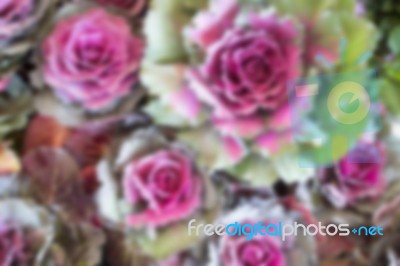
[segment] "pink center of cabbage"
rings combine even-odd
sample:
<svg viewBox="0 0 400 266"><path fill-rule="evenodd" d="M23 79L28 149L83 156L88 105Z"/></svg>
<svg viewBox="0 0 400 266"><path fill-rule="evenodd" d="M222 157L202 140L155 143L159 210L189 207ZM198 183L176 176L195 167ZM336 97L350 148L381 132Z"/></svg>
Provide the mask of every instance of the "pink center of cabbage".
<svg viewBox="0 0 400 266"><path fill-rule="evenodd" d="M245 63L244 66L245 73L250 76L252 80L257 83L261 83L265 80L269 70L268 66L265 63L262 59L258 58L252 58L252 59Z"/></svg>
<svg viewBox="0 0 400 266"><path fill-rule="evenodd" d="M95 31L84 34L77 42L77 47L76 51L81 60L81 65L88 67L95 64L102 63L106 53L106 41L102 33Z"/></svg>
<svg viewBox="0 0 400 266"><path fill-rule="evenodd" d="M253 242L244 243L239 252L240 261L244 264L242 265L248 266L269 265L270 259L270 255L266 249L265 251L265 246L253 241Z"/></svg>
<svg viewBox="0 0 400 266"><path fill-rule="evenodd" d="M172 169L162 169L162 170L157 173L156 173L155 177L153 181L156 195L162 198L167 198L175 193L179 190L180 184L180 180L179 173L178 173Z"/></svg>

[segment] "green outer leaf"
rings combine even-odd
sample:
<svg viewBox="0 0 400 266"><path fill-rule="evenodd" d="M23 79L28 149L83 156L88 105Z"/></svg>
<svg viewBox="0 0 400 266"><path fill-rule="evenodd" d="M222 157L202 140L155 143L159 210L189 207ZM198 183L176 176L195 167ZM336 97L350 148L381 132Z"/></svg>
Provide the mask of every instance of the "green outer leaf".
<svg viewBox="0 0 400 266"><path fill-rule="evenodd" d="M336 11L353 12L355 8L355 1L351 0L317 0L319 1L311 0L272 0L270 1L278 10L278 11L284 14L291 14L302 18L307 17L311 18L317 16L323 12L328 11Z"/></svg>
<svg viewBox="0 0 400 266"><path fill-rule="evenodd" d="M400 26L396 26L390 33L390 35L388 41L388 45L392 52L396 54L399 54L400 52Z"/></svg>
<svg viewBox="0 0 400 266"><path fill-rule="evenodd" d="M138 242L141 248L144 252L157 260L162 260L167 258L172 255L189 248L199 242L203 235L196 236L194 232L190 236L188 233L188 220L180 223L177 223L167 227L157 232L156 238L152 239L144 235L137 236ZM204 223L212 223L216 218L219 211L220 206L214 206L215 208L203 214L192 218L196 220L196 224Z"/></svg>
<svg viewBox="0 0 400 266"><path fill-rule="evenodd" d="M338 0L340 1L328 0L317 1L311 0L272 0L271 2L281 14L285 15L289 14L297 18L304 27L304 21L308 23L311 31L317 38L313 41L313 45L326 49L333 53L337 51L338 44L341 40L345 44L343 56L339 59L343 70L353 69L364 58L367 53L371 53L375 48L378 38L378 33L373 23L364 18L354 15L354 1L348 0Z"/></svg>
<svg viewBox="0 0 400 266"><path fill-rule="evenodd" d="M356 6L356 1L352 0L336 0L338 1L334 1L334 9L338 11L344 11L353 12L355 10Z"/></svg>
<svg viewBox="0 0 400 266"><path fill-rule="evenodd" d="M272 164L279 176L285 183L290 184L296 183L298 182L302 183L308 180L314 176L315 169L311 168L302 168L299 163L299 159L301 159L300 155L296 151L292 151L294 152L282 154L276 157L272 157Z"/></svg>
<svg viewBox="0 0 400 266"><path fill-rule="evenodd" d="M145 106L144 110L147 114L151 116L155 123L160 125L167 126L178 127L187 126L189 125L189 121L181 116L180 116L170 107L163 104L159 101L152 101L146 106Z"/></svg>
<svg viewBox="0 0 400 266"><path fill-rule="evenodd" d="M147 43L146 60L159 63L183 62L188 61L182 34L183 29L190 21L193 15L201 8L206 6L207 1L203 0L199 1L177 0L155 0L152 4L152 8L147 15L145 22L144 31L147 38Z"/></svg>
<svg viewBox="0 0 400 266"><path fill-rule="evenodd" d="M175 91L181 89L183 85L184 77L185 66L177 64L169 65L162 65L154 64L150 62L144 62L142 65L140 75L141 80L151 94L157 96L162 96L163 94Z"/></svg>
<svg viewBox="0 0 400 266"><path fill-rule="evenodd" d="M198 162L202 165L210 169L216 170L217 169L225 169L233 166L235 164L230 159L224 148L222 144L221 136L216 132L209 126L205 125L202 127L183 131L178 134L178 138L190 146L195 150L197 154Z"/></svg>
<svg viewBox="0 0 400 266"><path fill-rule="evenodd" d="M387 79L384 79L380 81L381 94L381 99L385 104L385 105L392 113L396 114L400 114L400 83L395 84L391 81Z"/></svg>
<svg viewBox="0 0 400 266"><path fill-rule="evenodd" d="M185 66L180 64L163 65L159 65L149 62L145 62L142 67L141 72L141 80L148 90L150 94L156 97L153 102L149 103L145 109L146 112L159 124L167 126L190 126L199 125L205 119L203 110L200 110L198 115L195 117L190 119L183 114L176 111L169 98L171 96L178 91L184 88L184 80Z"/></svg>
<svg viewBox="0 0 400 266"><path fill-rule="evenodd" d="M8 41L0 44L0 75L16 69L27 53L39 40L42 35L46 33L48 24L54 22L51 18L55 11L54 9L58 6L60 0L43 0L35 2L34 11L30 13L28 18L31 23L21 27L22 33Z"/></svg>
<svg viewBox="0 0 400 266"><path fill-rule="evenodd" d="M379 80L379 83L381 100L390 111L395 114L400 114L400 58L396 58L396 60L391 62L387 62L384 66L384 77Z"/></svg>
<svg viewBox="0 0 400 266"><path fill-rule="evenodd" d="M281 13L296 14L294 15L305 16L314 15L329 7L330 3L331 5L332 0L322 0L318 1L312 0L272 0L271 2Z"/></svg>
<svg viewBox="0 0 400 266"><path fill-rule="evenodd" d="M152 239L146 237L142 237L138 239L141 249L147 254L156 259L160 260L168 258L172 254L177 252L188 248L194 244L199 240L199 237L193 234L189 237L188 231L187 222L182 223L174 225L169 227L164 231L158 234L156 238L152 240ZM197 223L207 223L207 221L203 219L196 219Z"/></svg>
<svg viewBox="0 0 400 266"><path fill-rule="evenodd" d="M273 166L267 159L262 157L254 153L249 155L241 162L230 171L229 172L234 175L239 179L248 183L255 186L268 187L274 184L278 179L278 175Z"/></svg>
<svg viewBox="0 0 400 266"><path fill-rule="evenodd" d="M342 60L342 64L347 65L354 66L362 59L365 54L374 50L378 39L378 33L374 25L370 22L363 18L358 17L353 14L349 13L341 13L338 17L346 42L344 58L343 56Z"/></svg>
<svg viewBox="0 0 400 266"><path fill-rule="evenodd" d="M1 93L0 102L0 136L2 137L15 130L23 128L26 124L28 120L28 117L32 111L32 100L30 92L27 89L27 85L18 78L17 76L13 76L9 85L6 91Z"/></svg>
<svg viewBox="0 0 400 266"><path fill-rule="evenodd" d="M183 21L174 21L173 14L165 14L157 10L153 10L148 13L145 23L145 27L144 30L147 37L148 44L145 56L147 60L160 63L178 62L182 62L186 61L186 54L184 48L181 32Z"/></svg>

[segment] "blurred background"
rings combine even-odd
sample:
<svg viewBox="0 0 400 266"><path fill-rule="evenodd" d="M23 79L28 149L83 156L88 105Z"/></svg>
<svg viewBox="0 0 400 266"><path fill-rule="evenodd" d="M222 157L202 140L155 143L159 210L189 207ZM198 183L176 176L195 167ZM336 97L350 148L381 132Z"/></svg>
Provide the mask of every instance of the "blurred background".
<svg viewBox="0 0 400 266"><path fill-rule="evenodd" d="M393 0L175 0L0 0L0 266L201 266L335 266L400 266L400 118L400 2ZM285 241L278 237L260 235L249 240L244 236L192 234L188 223L194 220L193 224L272 223L315 225L347 224L349 229L374 226L383 228L383 235L364 234L291 236Z"/></svg>

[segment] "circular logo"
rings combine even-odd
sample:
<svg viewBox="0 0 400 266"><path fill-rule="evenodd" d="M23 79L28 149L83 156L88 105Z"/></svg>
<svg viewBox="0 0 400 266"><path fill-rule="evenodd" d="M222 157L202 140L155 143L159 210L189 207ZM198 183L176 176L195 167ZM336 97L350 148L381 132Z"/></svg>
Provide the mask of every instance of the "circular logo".
<svg viewBox="0 0 400 266"><path fill-rule="evenodd" d="M327 102L327 106L330 113L334 119L340 123L345 124L355 124L363 120L367 115L369 111L370 107L370 99L368 94L364 87L358 83L349 81L338 83L333 89L332 89L328 97Z"/></svg>

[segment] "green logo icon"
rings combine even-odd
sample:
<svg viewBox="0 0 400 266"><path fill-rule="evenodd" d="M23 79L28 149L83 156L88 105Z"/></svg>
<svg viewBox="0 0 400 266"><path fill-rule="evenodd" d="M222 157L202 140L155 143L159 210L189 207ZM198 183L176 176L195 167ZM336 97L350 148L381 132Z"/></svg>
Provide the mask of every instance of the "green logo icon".
<svg viewBox="0 0 400 266"><path fill-rule="evenodd" d="M298 144L298 156L299 166L307 168L326 167L339 159L349 152L363 135L375 134L381 128L381 121L379 103L379 92L375 78L376 72L370 69L351 72L329 74L289 80L288 89L289 103L294 143Z"/></svg>
<svg viewBox="0 0 400 266"><path fill-rule="evenodd" d="M333 88L328 96L327 102L327 106L330 113L333 119L340 123L348 125L352 125L361 122L368 115L371 105L369 96L367 92L364 87L360 84L355 82L350 81L346 81L338 84Z"/></svg>

